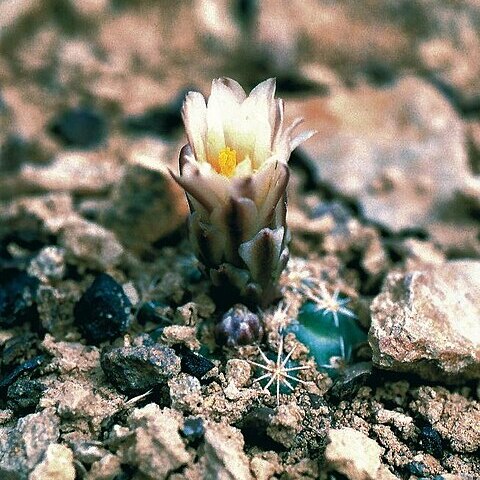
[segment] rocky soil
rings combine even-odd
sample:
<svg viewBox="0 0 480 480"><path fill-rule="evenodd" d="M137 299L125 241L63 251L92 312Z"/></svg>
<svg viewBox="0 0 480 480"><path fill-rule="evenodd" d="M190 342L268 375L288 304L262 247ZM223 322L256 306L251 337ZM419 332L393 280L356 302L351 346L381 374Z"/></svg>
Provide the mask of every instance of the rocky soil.
<svg viewBox="0 0 480 480"><path fill-rule="evenodd" d="M10 480L351 479L480 479L480 104L480 7L477 1L435 2L429 0L346 2L307 0L186 0L182 2L114 0L0 1L0 479ZM250 311L213 291L189 247L185 225L188 209L183 192L172 180L167 169L176 169L179 150L185 141L179 109L186 90L195 89L208 94L211 78L227 75L250 88L267 77L276 76L278 95L285 99L288 118L300 115L319 133L292 155L288 219L292 235L290 262L281 279L283 300L267 309ZM293 350L288 363L292 387L264 390L270 360L283 359ZM333 322L332 312L320 307L319 294L341 299L346 310Z"/></svg>

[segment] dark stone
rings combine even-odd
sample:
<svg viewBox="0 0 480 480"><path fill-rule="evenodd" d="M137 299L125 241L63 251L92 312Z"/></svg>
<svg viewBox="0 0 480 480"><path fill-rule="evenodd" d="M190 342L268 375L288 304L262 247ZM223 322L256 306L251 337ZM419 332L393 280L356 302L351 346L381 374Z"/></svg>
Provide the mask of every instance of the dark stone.
<svg viewBox="0 0 480 480"><path fill-rule="evenodd" d="M7 388L15 382L22 374L33 371L45 362L47 357L44 355L40 355L26 361L12 370L12 371L1 379L0 380L0 392Z"/></svg>
<svg viewBox="0 0 480 480"><path fill-rule="evenodd" d="M425 466L422 462L413 461L408 463L405 467L409 474L419 477L423 476L425 473Z"/></svg>
<svg viewBox="0 0 480 480"><path fill-rule="evenodd" d="M32 380L25 378L20 378L11 385L10 386L7 391L7 406L15 411L24 411L28 410L33 411L37 405L43 393L46 388L44 384L38 380Z"/></svg>
<svg viewBox="0 0 480 480"><path fill-rule="evenodd" d="M106 340L111 340L123 334L127 331L131 318L131 302L125 294L121 286L109 275L102 273L96 277L93 283L82 296L75 306L74 311L75 323L85 338L90 343L97 344Z"/></svg>
<svg viewBox="0 0 480 480"><path fill-rule="evenodd" d="M259 447L266 450L272 450L281 451L286 449L281 444L273 440L267 433L267 429L271 424L276 412L272 409L267 407L254 407L235 425L241 430L248 445Z"/></svg>
<svg viewBox="0 0 480 480"><path fill-rule="evenodd" d="M128 346L113 349L102 353L101 358L101 365L104 372L107 377L116 387L119 391L128 394L136 394L143 393L152 388L166 383L167 380L180 372L180 360L175 354L174 349L157 344L150 346Z"/></svg>
<svg viewBox="0 0 480 480"><path fill-rule="evenodd" d="M215 328L215 336L216 340L219 345L225 345L229 347L252 344L260 341L263 334L263 329L259 317L243 305L237 304L225 313L220 321Z"/></svg>
<svg viewBox="0 0 480 480"><path fill-rule="evenodd" d="M38 279L29 275L26 273L13 268L11 269L5 269L0 272L0 326L4 326L8 327L28 321L36 325L38 321L38 313L36 303L36 299L39 283Z"/></svg>
<svg viewBox="0 0 480 480"><path fill-rule="evenodd" d="M364 385L367 380L371 375L372 371L372 362L360 362L347 367L342 371L341 376L336 379L329 392L329 396L334 399L339 399L350 398L354 396L360 387Z"/></svg>
<svg viewBox="0 0 480 480"><path fill-rule="evenodd" d="M207 373L214 368L214 364L206 358L198 354L194 353L185 346L180 344L172 346L179 357L180 355L181 361L181 371L188 374L200 379Z"/></svg>
<svg viewBox="0 0 480 480"><path fill-rule="evenodd" d="M198 445L203 438L205 430L204 425L202 418L199 417L195 418L189 418L185 419L183 427L181 430L181 434L186 438L190 445L194 447Z"/></svg>
<svg viewBox="0 0 480 480"><path fill-rule="evenodd" d="M34 467L43 459L45 452L50 444L57 442L60 434L59 427L59 419L55 414L53 409L50 408L38 413L28 415L20 419L15 426L4 430L3 435L0 435L0 468L0 478L3 480L26 480Z"/></svg>
<svg viewBox="0 0 480 480"><path fill-rule="evenodd" d="M441 458L443 454L442 438L441 437L437 430L430 426L424 426L420 431L418 439L418 442L423 451L428 453L437 458Z"/></svg>
<svg viewBox="0 0 480 480"><path fill-rule="evenodd" d="M37 352L38 342L38 336L32 333L27 333L15 336L7 340L4 345L1 360L2 367L7 368L22 363L32 357Z"/></svg>
<svg viewBox="0 0 480 480"><path fill-rule="evenodd" d="M0 147L0 171L2 170L8 172L17 172L24 163L33 163L44 159L36 146L30 143L24 139L16 135L10 135Z"/></svg>
<svg viewBox="0 0 480 480"><path fill-rule="evenodd" d="M103 142L107 134L107 125L103 115L96 111L88 108L75 108L64 112L50 124L50 130L64 145L79 148L90 148L95 147Z"/></svg>

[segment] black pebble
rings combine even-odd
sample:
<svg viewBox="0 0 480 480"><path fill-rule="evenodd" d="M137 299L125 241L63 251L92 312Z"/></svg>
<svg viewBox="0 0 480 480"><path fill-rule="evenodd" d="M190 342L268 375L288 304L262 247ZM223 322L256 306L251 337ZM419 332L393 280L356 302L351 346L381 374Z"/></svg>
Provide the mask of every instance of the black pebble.
<svg viewBox="0 0 480 480"><path fill-rule="evenodd" d="M25 412L26 410L30 411L34 411L42 395L46 388L39 380L32 380L25 378L20 378L9 387L7 391L7 406L13 410Z"/></svg>
<svg viewBox="0 0 480 480"><path fill-rule="evenodd" d="M75 306L74 311L75 323L85 338L89 343L96 344L106 340L111 340L121 335L127 331L131 318L131 302L125 294L121 286L108 274L102 273L96 277L93 283L82 296Z"/></svg>
<svg viewBox="0 0 480 480"><path fill-rule="evenodd" d="M50 124L50 131L66 146L81 148L90 148L95 147L102 143L107 135L107 125L103 115L96 111L86 108L75 108L64 112Z"/></svg>
<svg viewBox="0 0 480 480"><path fill-rule="evenodd" d="M180 344L172 346L179 357L180 355L181 361L181 371L188 374L200 379L214 367L214 365L211 361L204 357L200 355L194 353L185 346Z"/></svg>
<svg viewBox="0 0 480 480"><path fill-rule="evenodd" d="M36 296L40 280L12 267L11 269L3 269L0 273L0 326L4 326L9 327L16 324L20 324L26 321L31 321L32 324L38 322L38 313L36 303Z"/></svg>
<svg viewBox="0 0 480 480"><path fill-rule="evenodd" d="M203 437L205 430L202 418L199 417L195 418L189 418L185 419L183 427L181 430L181 434L185 437L192 446L197 446Z"/></svg>
<svg viewBox="0 0 480 480"><path fill-rule="evenodd" d="M180 362L173 349L157 344L146 346L128 346L116 348L103 352L101 356L101 365L104 372L108 379L122 392L128 394L138 394L165 383L170 378L180 372Z"/></svg>
<svg viewBox="0 0 480 480"><path fill-rule="evenodd" d="M409 474L419 477L423 476L425 473L425 466L422 462L412 461L406 465L406 468Z"/></svg>
<svg viewBox="0 0 480 480"><path fill-rule="evenodd" d="M372 366L371 362L360 362L347 367L341 375L334 383L328 393L329 397L334 400L341 400L347 398L352 398L357 392L361 386L363 386L372 374Z"/></svg>
<svg viewBox="0 0 480 480"><path fill-rule="evenodd" d="M241 419L236 426L241 430L246 442L250 445L257 446L263 449L281 451L286 449L282 445L272 439L268 434L268 429L272 424L272 420L275 415L275 411L268 407L254 407L247 413Z"/></svg>
<svg viewBox="0 0 480 480"><path fill-rule="evenodd" d="M41 365L46 361L46 355L40 355L26 361L19 365L15 368L7 375L0 379L0 392L7 388L15 382L21 375L26 373L31 372L37 368Z"/></svg>
<svg viewBox="0 0 480 480"><path fill-rule="evenodd" d="M442 440L440 434L434 428L429 426L424 426L420 431L418 441L419 439L419 444L424 451L432 455L437 458L441 458L443 454Z"/></svg>

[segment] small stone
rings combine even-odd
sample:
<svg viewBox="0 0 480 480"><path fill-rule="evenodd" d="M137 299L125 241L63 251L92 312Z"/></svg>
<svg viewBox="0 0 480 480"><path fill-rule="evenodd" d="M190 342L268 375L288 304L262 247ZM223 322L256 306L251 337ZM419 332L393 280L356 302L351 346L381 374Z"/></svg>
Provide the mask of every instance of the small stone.
<svg viewBox="0 0 480 480"><path fill-rule="evenodd" d="M372 366L371 362L360 362L349 366L342 370L341 375L337 378L329 391L330 396L337 399L352 398L361 386L363 386L372 373Z"/></svg>
<svg viewBox="0 0 480 480"><path fill-rule="evenodd" d="M42 249L31 262L28 271L29 275L36 277L42 282L46 283L48 282L61 280L65 274L66 270L65 255L65 249L55 246L47 246Z"/></svg>
<svg viewBox="0 0 480 480"><path fill-rule="evenodd" d="M65 221L61 226L61 231L59 237L58 243L65 248L67 261L76 264L81 264L83 268L86 266L94 270L104 271L118 265L122 260L124 253L124 249L116 237L114 233L106 229L95 223L79 218L75 218L70 221ZM58 219L63 222L63 219Z"/></svg>
<svg viewBox="0 0 480 480"><path fill-rule="evenodd" d="M121 459L122 463L134 466L148 479L163 480L169 477L172 472L187 464L190 460L190 455L186 450L185 445L179 433L180 428L180 418L177 412L166 408L162 410L155 404L150 404L140 409L135 409L127 420L128 426L133 434L126 435L121 441L117 454Z"/></svg>
<svg viewBox="0 0 480 480"><path fill-rule="evenodd" d="M101 365L104 372L108 379L123 393L134 394L142 393L158 385L165 384L167 380L180 372L180 360L172 349L158 344L150 346L127 346L113 349L103 353L101 357Z"/></svg>
<svg viewBox="0 0 480 480"><path fill-rule="evenodd" d="M45 456L41 463L38 464L28 477L29 480L75 480L76 476L75 468L73 462L73 453L69 448L63 445L51 443L48 447L45 453Z"/></svg>
<svg viewBox="0 0 480 480"><path fill-rule="evenodd" d="M51 123L50 130L64 145L72 147L85 148L90 148L95 147L104 142L107 132L107 124L102 114L92 109L86 108L74 108L63 113Z"/></svg>
<svg viewBox="0 0 480 480"><path fill-rule="evenodd" d="M22 480L27 478L31 470L43 459L49 445L56 442L60 436L59 427L59 420L55 413L54 409L45 409L39 413L31 414L19 419L16 426L11 428L0 429L0 451L2 454L0 457L0 478L12 480Z"/></svg>
<svg viewBox="0 0 480 480"><path fill-rule="evenodd" d="M275 411L268 407L254 407L242 417L237 426L240 428L248 444L258 446L266 450L278 449L278 447L284 448L272 440L267 431L270 426L275 415Z"/></svg>
<svg viewBox="0 0 480 480"><path fill-rule="evenodd" d="M211 478L243 480L251 480L252 478L250 471L248 458L244 452L244 441L241 432L237 429L228 425L210 423L205 427L204 444L204 454L200 461L203 465L206 473L204 478Z"/></svg>
<svg viewBox="0 0 480 480"><path fill-rule="evenodd" d="M181 371L188 374L200 379L204 376L211 370L214 368L214 364L206 358L200 355L193 352L184 345L175 345L174 348L176 353L180 356L181 360Z"/></svg>
<svg viewBox="0 0 480 480"><path fill-rule="evenodd" d="M25 378L20 378L10 386L7 391L7 403L8 407L17 412L20 411L30 410L30 411L34 410L38 403L42 394L46 388L44 384L38 380L32 380Z"/></svg>
<svg viewBox="0 0 480 480"><path fill-rule="evenodd" d="M4 326L8 327L25 322L32 322L35 324L38 320L38 313L35 301L39 283L38 279L29 275L26 273L16 269L3 269L1 273L0 282L0 326Z"/></svg>
<svg viewBox="0 0 480 480"><path fill-rule="evenodd" d="M104 457L97 461L92 464L88 474L88 480L117 480L121 479L122 471L120 458L118 456L108 453Z"/></svg>
<svg viewBox="0 0 480 480"><path fill-rule="evenodd" d="M450 261L438 266L427 267L404 273L392 273L387 277L381 294L376 297L371 305L372 323L369 334L369 342L373 351L373 362L376 367L398 371L407 371L415 373L426 379L457 382L466 379L480 378L480 359L478 355L480 347L480 283L480 261Z"/></svg>
<svg viewBox="0 0 480 480"><path fill-rule="evenodd" d="M201 385L199 379L193 376L182 373L168 380L170 392L171 406L175 409L180 411L197 412L201 406L203 402L201 389Z"/></svg>
<svg viewBox="0 0 480 480"><path fill-rule="evenodd" d="M28 360L24 362L16 367L10 372L0 380L0 391L8 387L13 384L15 380L25 373L33 371L46 361L46 355L39 355Z"/></svg>
<svg viewBox="0 0 480 480"><path fill-rule="evenodd" d="M90 465L101 460L104 456L108 454L108 451L103 447L101 442L89 441L84 441L83 439L80 441L76 441L70 440L69 443L74 453L76 459L85 464Z"/></svg>
<svg viewBox="0 0 480 480"><path fill-rule="evenodd" d="M82 296L74 308L74 314L75 322L82 334L88 342L96 344L106 340L111 340L123 334L127 331L131 318L131 304L120 285L108 274L102 273L96 277L93 283Z"/></svg>
<svg viewBox="0 0 480 480"><path fill-rule="evenodd" d="M236 359L228 359L226 367L226 378L227 382L232 382L236 387L241 388L246 386L250 380L251 372L251 365L246 360Z"/></svg>
<svg viewBox="0 0 480 480"><path fill-rule="evenodd" d="M420 430L418 438L418 442L421 448L421 449L437 458L441 458L443 453L442 440L437 430L436 430L430 426L425 426Z"/></svg>
<svg viewBox="0 0 480 480"><path fill-rule="evenodd" d="M186 438L190 445L196 447L203 438L205 431L204 422L202 418L198 417L193 417L185 419L183 427L181 430L182 435Z"/></svg>
<svg viewBox="0 0 480 480"><path fill-rule="evenodd" d="M237 304L225 313L220 321L215 328L215 335L217 342L221 345L225 345L229 347L252 344L260 341L263 334L263 329L259 317L243 305Z"/></svg>
<svg viewBox="0 0 480 480"><path fill-rule="evenodd" d="M330 442L327 446L325 453L326 461L329 467L344 475L351 480L396 480L397 477L389 472L386 468L382 467L381 458L383 450L377 443L364 434L354 429L347 427L340 429L331 429L329 432L329 438Z"/></svg>
<svg viewBox="0 0 480 480"><path fill-rule="evenodd" d="M413 461L408 463L405 467L410 474L418 477L422 477L426 472L425 465L422 463L417 461Z"/></svg>

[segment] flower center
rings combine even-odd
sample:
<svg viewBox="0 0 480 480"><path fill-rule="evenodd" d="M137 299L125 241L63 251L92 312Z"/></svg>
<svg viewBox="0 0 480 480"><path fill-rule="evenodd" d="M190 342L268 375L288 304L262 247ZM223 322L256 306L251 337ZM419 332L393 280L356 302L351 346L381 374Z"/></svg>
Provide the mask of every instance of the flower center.
<svg viewBox="0 0 480 480"><path fill-rule="evenodd" d="M237 154L236 150L232 149L229 147L224 147L220 152L218 158L218 163L221 174L227 177L232 177L235 171L237 163Z"/></svg>

